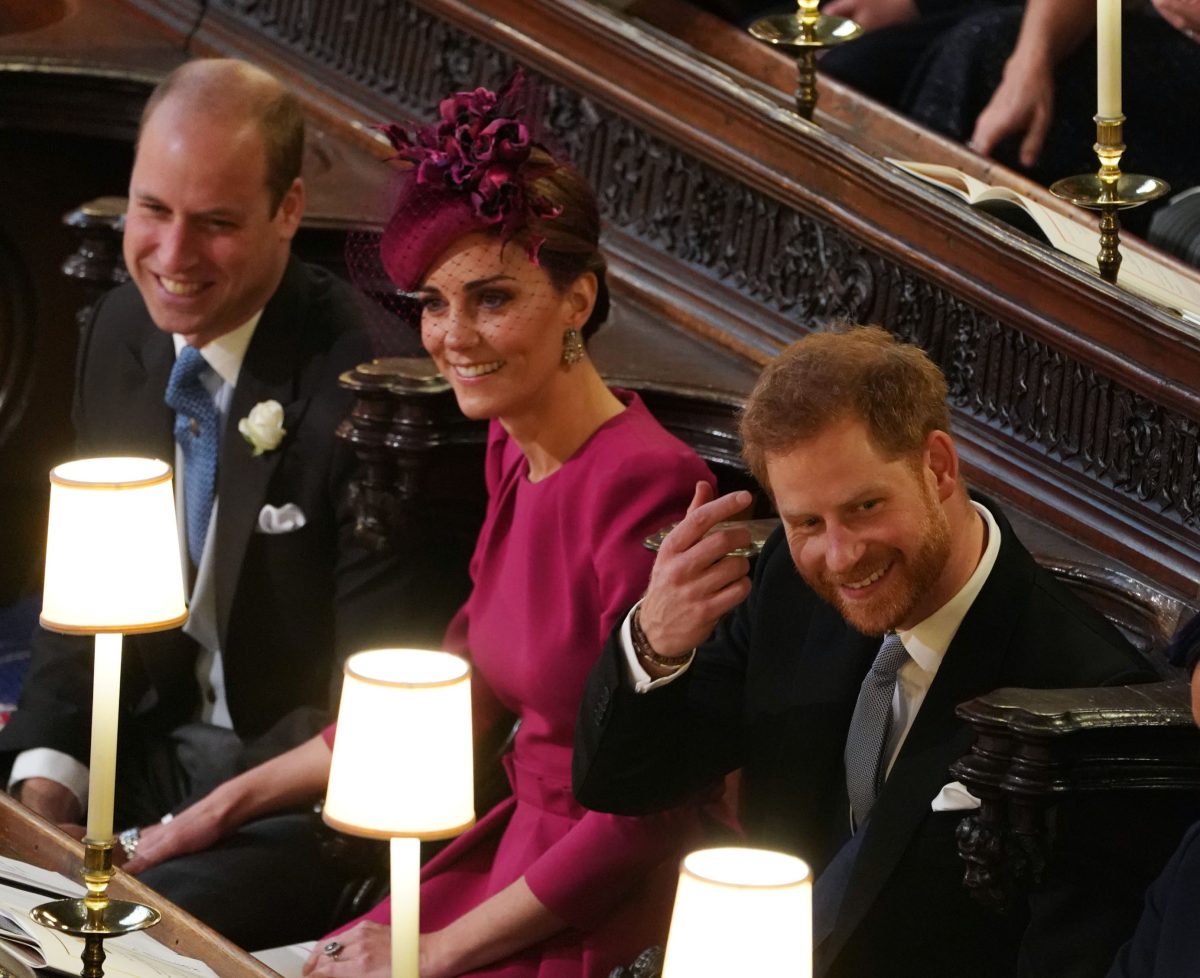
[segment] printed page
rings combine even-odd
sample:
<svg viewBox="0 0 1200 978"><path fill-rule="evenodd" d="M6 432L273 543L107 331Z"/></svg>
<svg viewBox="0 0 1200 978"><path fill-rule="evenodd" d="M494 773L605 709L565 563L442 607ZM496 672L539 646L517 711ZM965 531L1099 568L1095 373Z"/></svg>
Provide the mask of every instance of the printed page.
<svg viewBox="0 0 1200 978"><path fill-rule="evenodd" d="M45 895L0 884L0 941L5 941L10 952L35 967L45 966L72 974L80 973L83 940L37 924L29 916L29 911L48 900ZM145 930L106 941L104 971L106 978L217 978L216 973L202 961L185 957L158 943ZM18 942L16 935L25 935L24 942Z"/></svg>
<svg viewBox="0 0 1200 978"><path fill-rule="evenodd" d="M255 958L275 971L284 978L302 978L302 968L315 946L316 941L311 941L253 952Z"/></svg>

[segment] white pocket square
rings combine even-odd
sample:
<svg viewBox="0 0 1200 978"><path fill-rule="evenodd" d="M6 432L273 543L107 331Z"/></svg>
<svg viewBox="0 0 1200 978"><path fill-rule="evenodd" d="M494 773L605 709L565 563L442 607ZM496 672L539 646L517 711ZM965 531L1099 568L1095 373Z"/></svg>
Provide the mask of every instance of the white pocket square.
<svg viewBox="0 0 1200 978"><path fill-rule="evenodd" d="M931 803L931 809L936 812L945 811L960 811L980 808L980 800L969 792L962 783L955 781L945 785Z"/></svg>
<svg viewBox="0 0 1200 978"><path fill-rule="evenodd" d="M282 534L298 530L306 525L306 517L302 510L294 503L288 503L279 507L264 505L259 514L257 524L257 531L268 534Z"/></svg>

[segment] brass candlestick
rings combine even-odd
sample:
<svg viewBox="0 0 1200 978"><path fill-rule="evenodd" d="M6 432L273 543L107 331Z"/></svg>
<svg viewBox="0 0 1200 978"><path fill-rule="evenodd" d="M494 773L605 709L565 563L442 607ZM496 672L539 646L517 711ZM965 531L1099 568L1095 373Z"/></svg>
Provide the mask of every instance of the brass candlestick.
<svg viewBox="0 0 1200 978"><path fill-rule="evenodd" d="M109 899L106 889L113 874L112 859L112 839L101 841L85 839L84 869L83 875L88 893L81 899L63 899L40 905L30 912L36 923L85 939L81 978L102 978L104 958L103 940L141 930L156 924L162 918L158 910L133 902Z"/></svg>
<svg viewBox="0 0 1200 978"><path fill-rule="evenodd" d="M1126 147L1123 141L1123 115L1104 117L1096 115L1097 140L1093 147L1101 163L1097 173L1072 176L1056 181L1049 189L1057 196L1079 206L1100 211L1100 250L1097 260L1100 273L1105 281L1116 283L1121 260L1119 248L1120 226L1118 212L1122 209L1135 207L1160 197L1169 191L1169 185L1161 179L1137 174L1122 174L1119 164Z"/></svg>
<svg viewBox="0 0 1200 978"><path fill-rule="evenodd" d="M806 119L812 120L818 96L816 78L816 54L821 49L838 45L861 36L862 28L858 23L847 18L823 14L818 11L818 0L799 0L797 13L764 17L754 22L749 29L752 36L761 41L784 50L796 57L798 73L796 96L797 111Z"/></svg>

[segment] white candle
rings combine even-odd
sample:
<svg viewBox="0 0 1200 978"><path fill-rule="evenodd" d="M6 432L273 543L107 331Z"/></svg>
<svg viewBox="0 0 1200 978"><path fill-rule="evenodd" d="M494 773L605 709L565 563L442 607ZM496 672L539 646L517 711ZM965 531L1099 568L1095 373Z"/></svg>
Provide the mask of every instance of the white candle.
<svg viewBox="0 0 1200 978"><path fill-rule="evenodd" d="M419 978L419 905L420 843L417 838L393 837L390 841L392 978Z"/></svg>
<svg viewBox="0 0 1200 978"><path fill-rule="evenodd" d="M1097 113L1100 117L1113 118L1121 115L1121 0L1097 0Z"/></svg>
<svg viewBox="0 0 1200 978"><path fill-rule="evenodd" d="M122 647L122 635L118 633L96 633L95 638L92 723L87 824L87 839L98 842L104 842L113 839L113 818L116 772L118 717Z"/></svg>

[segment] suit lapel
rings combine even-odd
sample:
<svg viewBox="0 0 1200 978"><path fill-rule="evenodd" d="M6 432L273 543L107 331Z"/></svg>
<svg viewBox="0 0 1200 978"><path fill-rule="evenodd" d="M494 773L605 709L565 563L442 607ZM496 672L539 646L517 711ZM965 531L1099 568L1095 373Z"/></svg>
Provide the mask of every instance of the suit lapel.
<svg viewBox="0 0 1200 978"><path fill-rule="evenodd" d="M299 272L293 259L276 294L266 306L246 353L235 389L222 443L218 474L218 496L216 524L215 577L218 634L222 649L227 650L227 629L245 555L260 511L267 500L269 484L306 405L297 396L297 379L301 363L302 297L295 280ZM273 399L284 408L286 436L280 447L257 456L238 430L238 422L247 416L256 404Z"/></svg>
<svg viewBox="0 0 1200 978"><path fill-rule="evenodd" d="M955 716L956 705L1001 686L1005 660L1016 618L1008 612L1014 603L1020 603L1031 579L1020 560L1020 548L1010 527L1001 522L1002 546L992 571L952 641L874 807L835 926L822 949L822 957L831 962L864 917L897 866L914 834L931 811L931 802L949 779L948 767L971 747L972 731Z"/></svg>
<svg viewBox="0 0 1200 978"><path fill-rule="evenodd" d="M137 362L140 373L136 371L131 375L134 399L114 399L114 403L141 403L141 410L122 415L119 424L114 424L111 429L123 444L138 446L138 450L146 452L174 465L174 411L165 404L164 396L168 379L174 364L174 346L171 336L160 331L147 320L147 333L143 343L130 346L130 356Z"/></svg>

